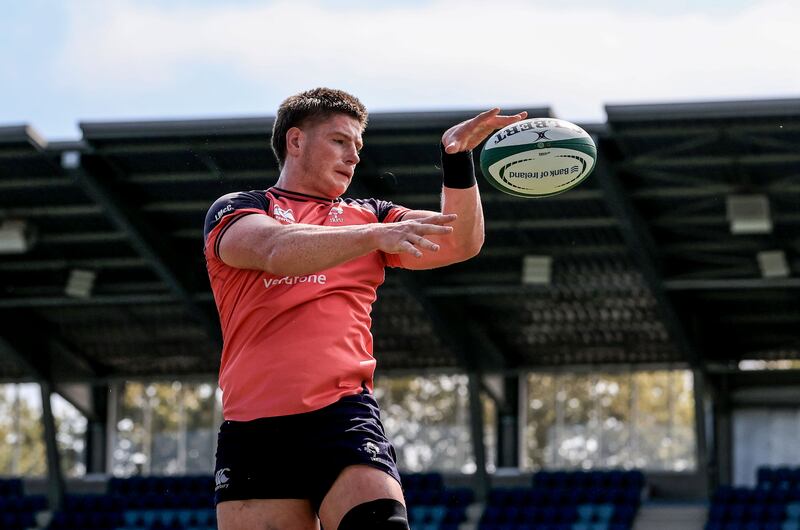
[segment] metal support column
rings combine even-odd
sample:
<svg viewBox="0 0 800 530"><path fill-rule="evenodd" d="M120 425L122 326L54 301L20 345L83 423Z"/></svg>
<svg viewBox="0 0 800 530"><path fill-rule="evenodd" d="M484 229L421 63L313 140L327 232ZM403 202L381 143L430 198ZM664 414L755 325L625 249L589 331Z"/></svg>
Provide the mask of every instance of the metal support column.
<svg viewBox="0 0 800 530"><path fill-rule="evenodd" d="M474 371L469 372L468 388L469 394L470 416L471 435L476 467L474 486L475 495L477 500L483 502L487 499L490 486L488 474L486 468L486 458L483 431L484 420L483 419L483 408L480 397L481 383L481 376L480 372Z"/></svg>
<svg viewBox="0 0 800 530"><path fill-rule="evenodd" d="M50 400L53 392L52 386L48 381L40 380L39 383L41 392L42 408L42 420L44 427L44 438L46 450L47 468L48 479L47 492L50 510L58 510L63 506L64 492L64 485L63 476L61 470L59 453L57 445L57 435L55 421L53 414Z"/></svg>
<svg viewBox="0 0 800 530"><path fill-rule="evenodd" d="M91 396L93 405L94 417L88 420L86 435L86 467L88 473L107 473L107 462L108 440L107 436L108 428L108 405L110 388L108 384L91 386Z"/></svg>
<svg viewBox="0 0 800 530"><path fill-rule="evenodd" d="M503 377L503 407L498 410L497 467L514 468L519 467L519 420L518 416L519 404L519 375Z"/></svg>
<svg viewBox="0 0 800 530"><path fill-rule="evenodd" d="M702 488L707 494L711 494L710 488L713 481L710 475L708 452L707 427L706 410L705 406L707 393L706 384L706 375L704 371L699 369L693 369L694 404L695 422L696 446L696 462L699 478L704 481Z"/></svg>

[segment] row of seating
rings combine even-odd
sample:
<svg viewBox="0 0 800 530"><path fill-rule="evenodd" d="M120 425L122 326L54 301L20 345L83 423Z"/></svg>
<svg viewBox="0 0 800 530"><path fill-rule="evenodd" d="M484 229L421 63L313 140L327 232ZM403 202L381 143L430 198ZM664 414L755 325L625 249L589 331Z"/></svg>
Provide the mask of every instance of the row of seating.
<svg viewBox="0 0 800 530"><path fill-rule="evenodd" d="M757 470L757 486L753 488L724 486L717 488L711 499L705 530L800 530L800 485L790 486L794 470L785 467L774 469L763 467Z"/></svg>
<svg viewBox="0 0 800 530"><path fill-rule="evenodd" d="M416 530L456 530L467 518L466 512L467 508L474 500L474 492L469 488L446 488L441 473L420 473L401 476L407 506L410 525Z"/></svg>
<svg viewBox="0 0 800 530"><path fill-rule="evenodd" d="M444 482L442 474L437 472L429 472L425 473L401 474L401 479L404 489L416 491L440 491L444 489Z"/></svg>
<svg viewBox="0 0 800 530"><path fill-rule="evenodd" d="M721 486L713 493L712 500L712 504L754 504L777 503L785 504L796 501L800 502L800 488L786 489L780 488L776 489L756 487L757 488L741 487Z"/></svg>
<svg viewBox="0 0 800 530"><path fill-rule="evenodd" d="M596 471L540 471L534 475L531 488L496 488L490 491L488 501L479 524L479 530L537 530L545 528L551 530L630 530L640 505L645 476L639 471L626 471L618 470Z"/></svg>
<svg viewBox="0 0 800 530"><path fill-rule="evenodd" d="M760 488L770 489L772 488L793 489L800 488L800 467L791 467L787 466L773 467L763 466L758 468L756 473L757 485Z"/></svg>
<svg viewBox="0 0 800 530"><path fill-rule="evenodd" d="M458 524L466 520L466 507L425 506L416 506L408 505L408 512L409 520L416 529L416 525L431 525Z"/></svg>
<svg viewBox="0 0 800 530"><path fill-rule="evenodd" d="M639 491L645 485L645 478L643 472L639 470L592 470L590 471L540 471L534 474L532 479L534 488L558 489L589 488L633 489Z"/></svg>
<svg viewBox="0 0 800 530"><path fill-rule="evenodd" d="M546 489L542 487L535 488L498 488L491 490L488 504L502 506L558 506L562 505L575 506L581 504L615 504L638 505L641 499L641 491L637 489L620 489L592 487L585 489L578 488L568 489Z"/></svg>
<svg viewBox="0 0 800 530"><path fill-rule="evenodd" d="M506 524L493 524L481 525L481 530L629 530L631 526L621 523L564 523L548 524L525 523L512 525Z"/></svg>
<svg viewBox="0 0 800 530"><path fill-rule="evenodd" d="M25 495L22 480L17 478L0 479L0 528L7 530L23 530L37 526L36 519L36 513L47 508L47 498L42 495Z"/></svg>
<svg viewBox="0 0 800 530"><path fill-rule="evenodd" d="M0 497L20 497L24 496L23 485L21 478L5 478L0 480Z"/></svg>
<svg viewBox="0 0 800 530"><path fill-rule="evenodd" d="M67 495L62 511L56 513L49 526L50 530L96 529L107 530L153 530L157 529L182 530L215 527L215 513L213 509L213 478L209 476L167 477L151 477L112 478L109 482L108 494ZM451 525L454 530L466 519L466 507L474 501L474 494L470 488L445 488L441 473L423 473L403 475L410 515L416 526L430 530L442 530Z"/></svg>
<svg viewBox="0 0 800 530"><path fill-rule="evenodd" d="M149 527L155 524L159 524L169 528L177 526L186 527L211 526L215 524L216 520L215 510L211 509L201 510L131 510L123 512L123 521L127 527Z"/></svg>
<svg viewBox="0 0 800 530"><path fill-rule="evenodd" d="M433 506L437 505L452 506L467 506L474 501L474 492L469 488L464 487L448 488L444 488L441 490L416 490L405 487L404 495L408 505L412 505Z"/></svg>
<svg viewBox="0 0 800 530"><path fill-rule="evenodd" d="M777 503L775 504L740 504L726 505L712 504L709 510L708 518L710 522L782 522L787 520L787 506L784 504Z"/></svg>
<svg viewBox="0 0 800 530"><path fill-rule="evenodd" d="M629 505L616 506L607 504L601 505L588 505L553 507L509 507L487 506L482 516L481 523L494 524L513 524L536 523L552 524L559 523L619 523L628 525L632 524L636 514L636 508Z"/></svg>
<svg viewBox="0 0 800 530"><path fill-rule="evenodd" d="M150 510L119 512L71 512L62 510L55 514L48 528L52 530L69 530L80 529L107 530L130 529L135 528L153 530L161 529L178 530L186 530L200 528L216 528L216 516L214 510Z"/></svg>
<svg viewBox="0 0 800 530"><path fill-rule="evenodd" d="M36 526L35 515L31 512L14 513L12 512L0 512L0 528L7 530L21 530L31 528Z"/></svg>
<svg viewBox="0 0 800 530"><path fill-rule="evenodd" d="M110 478L108 486L108 493L113 496L120 496L165 495L204 495L214 491L214 478L210 475L190 475L188 476L135 476L127 478Z"/></svg>
<svg viewBox="0 0 800 530"><path fill-rule="evenodd" d="M800 524L793 522L764 522L717 522L713 521L706 524L705 529L708 530L800 530Z"/></svg>

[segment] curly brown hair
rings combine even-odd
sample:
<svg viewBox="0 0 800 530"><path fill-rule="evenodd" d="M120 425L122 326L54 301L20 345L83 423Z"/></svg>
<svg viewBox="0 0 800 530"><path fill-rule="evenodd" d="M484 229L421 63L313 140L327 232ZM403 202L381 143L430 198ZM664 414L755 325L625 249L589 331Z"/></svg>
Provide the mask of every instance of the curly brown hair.
<svg viewBox="0 0 800 530"><path fill-rule="evenodd" d="M300 126L313 121L325 119L334 114L339 113L348 115L359 121L362 132L366 127L369 116L365 107L356 97L341 90L320 87L291 96L284 100L278 109L272 131L271 146L279 164L279 168L282 168L286 157L286 133L290 128Z"/></svg>

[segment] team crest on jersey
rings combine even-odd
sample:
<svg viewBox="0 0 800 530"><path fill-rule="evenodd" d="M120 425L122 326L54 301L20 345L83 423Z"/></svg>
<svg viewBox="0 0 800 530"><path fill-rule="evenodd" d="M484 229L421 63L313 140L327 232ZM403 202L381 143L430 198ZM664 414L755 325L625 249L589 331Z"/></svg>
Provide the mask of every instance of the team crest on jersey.
<svg viewBox="0 0 800 530"><path fill-rule="evenodd" d="M274 218L280 221L283 221L287 223L295 223L296 221L294 217L293 212L291 208L284 210L280 206L276 204L273 210Z"/></svg>
<svg viewBox="0 0 800 530"><path fill-rule="evenodd" d="M342 223L344 220L343 216L344 212L343 208L339 206L334 205L330 210L328 218L330 223Z"/></svg>

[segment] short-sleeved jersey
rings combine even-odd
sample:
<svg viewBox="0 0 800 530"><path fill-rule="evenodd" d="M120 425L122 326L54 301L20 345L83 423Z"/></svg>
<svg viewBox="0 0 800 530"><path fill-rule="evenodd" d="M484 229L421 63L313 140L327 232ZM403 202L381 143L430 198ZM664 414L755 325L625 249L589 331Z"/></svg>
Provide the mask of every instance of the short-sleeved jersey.
<svg viewBox="0 0 800 530"><path fill-rule="evenodd" d="M376 361L373 356L370 313L377 289L384 280L384 267L400 265L398 256L375 251L337 266L308 275L279 277L260 270L240 269L226 265L219 257L219 244L226 231L238 220L247 215L267 215L285 224L294 223L331 226L339 226L398 221L409 210L381 200L325 199L274 188L268 190L233 193L220 198L210 208L205 221L205 254L208 272L222 327L223 345L219 381L223 394L223 415L226 420L242 421L307 412L327 406L344 396L358 394L365 385L371 392Z"/></svg>

